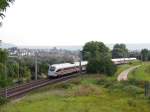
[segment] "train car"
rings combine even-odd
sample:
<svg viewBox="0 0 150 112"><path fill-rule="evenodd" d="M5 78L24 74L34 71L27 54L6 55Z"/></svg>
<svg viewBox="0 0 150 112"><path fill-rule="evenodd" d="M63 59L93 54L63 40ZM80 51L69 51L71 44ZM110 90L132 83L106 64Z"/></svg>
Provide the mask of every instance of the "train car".
<svg viewBox="0 0 150 112"><path fill-rule="evenodd" d="M136 60L136 58L115 58L117 59L112 59L112 62L117 65L124 64L125 64L131 61Z"/></svg>
<svg viewBox="0 0 150 112"><path fill-rule="evenodd" d="M76 73L80 71L80 63L78 62L74 62L73 64L69 63L55 64L49 66L48 75L50 77L55 77L64 75L72 73ZM88 62L86 61L81 61L81 65L82 71L85 71L86 70L86 66Z"/></svg>
<svg viewBox="0 0 150 112"><path fill-rule="evenodd" d="M55 64L49 66L48 75L49 77L53 77L62 76L67 74L80 72L80 63L78 62L74 62L73 64L69 63ZM112 62L117 65L124 64L125 64L131 61L136 60L136 58L118 58L116 59L112 59ZM86 71L86 65L89 63L86 61L81 61L81 67L82 71Z"/></svg>

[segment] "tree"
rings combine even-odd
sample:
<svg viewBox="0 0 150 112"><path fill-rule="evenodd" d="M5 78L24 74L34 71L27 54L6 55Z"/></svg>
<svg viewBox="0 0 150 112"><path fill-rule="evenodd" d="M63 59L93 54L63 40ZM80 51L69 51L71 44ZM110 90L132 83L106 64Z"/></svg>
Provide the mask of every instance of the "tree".
<svg viewBox="0 0 150 112"><path fill-rule="evenodd" d="M146 61L147 61L149 57L149 53L148 49L142 49L141 52L141 60Z"/></svg>
<svg viewBox="0 0 150 112"><path fill-rule="evenodd" d="M129 57L134 57L138 59L141 59L141 55L140 51L130 51L129 53Z"/></svg>
<svg viewBox="0 0 150 112"><path fill-rule="evenodd" d="M150 51L149 49L148 56L148 61L150 61Z"/></svg>
<svg viewBox="0 0 150 112"><path fill-rule="evenodd" d="M39 64L39 74L43 74L41 73L47 74L47 69L48 71L49 65L46 63L43 62Z"/></svg>
<svg viewBox="0 0 150 112"><path fill-rule="evenodd" d="M8 83L7 82L5 78L6 72L6 63L8 56L8 54L6 50L4 50L0 49L0 87L3 86L4 86Z"/></svg>
<svg viewBox="0 0 150 112"><path fill-rule="evenodd" d="M88 60L93 57L100 57L98 56L103 57L101 56L110 57L111 56L109 52L109 48L105 46L103 42L91 41L92 42L88 42L84 45L82 54L83 56L83 60Z"/></svg>
<svg viewBox="0 0 150 112"><path fill-rule="evenodd" d="M8 57L8 52L7 51L0 48L0 63L4 63L3 64L7 61Z"/></svg>
<svg viewBox="0 0 150 112"><path fill-rule="evenodd" d="M91 41L91 42L86 43L84 47L83 48L82 55L83 53L83 59L88 61L87 70L87 72L92 73L104 73L108 75L113 75L116 70L116 67L111 60L111 57L108 47L106 47L104 43L100 42Z"/></svg>
<svg viewBox="0 0 150 112"><path fill-rule="evenodd" d="M10 6L11 5L9 4L14 2L14 0L0 0L0 17L3 18L5 16L3 12L7 10L5 9ZM1 21L0 23L1 25Z"/></svg>
<svg viewBox="0 0 150 112"><path fill-rule="evenodd" d="M128 49L127 49L125 44L115 44L112 51L112 58L123 58L128 57Z"/></svg>
<svg viewBox="0 0 150 112"><path fill-rule="evenodd" d="M24 66L23 71L24 69L23 73L24 71L23 76L23 77L27 79L28 80L32 79L31 78L31 73L30 69L26 66Z"/></svg>
<svg viewBox="0 0 150 112"><path fill-rule="evenodd" d="M8 77L12 79L17 79L19 74L19 65L16 61L12 60L14 61L10 60L7 62L10 64L7 64L7 70L8 68L7 73Z"/></svg>

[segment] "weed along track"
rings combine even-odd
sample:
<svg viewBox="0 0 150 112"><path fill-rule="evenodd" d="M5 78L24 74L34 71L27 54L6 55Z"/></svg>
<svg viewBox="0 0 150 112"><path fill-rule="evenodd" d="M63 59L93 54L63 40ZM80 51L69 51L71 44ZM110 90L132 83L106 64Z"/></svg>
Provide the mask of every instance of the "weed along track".
<svg viewBox="0 0 150 112"><path fill-rule="evenodd" d="M34 89L36 89L47 85L50 84L58 83L59 82L68 80L75 77L80 76L76 74L72 74L74 75L70 75L66 76L53 79L43 79L35 81L28 83L13 87L10 87L6 89L2 89L0 92L0 96L4 96L10 99L11 97L11 99L14 98L18 98L22 96L26 93L33 90Z"/></svg>

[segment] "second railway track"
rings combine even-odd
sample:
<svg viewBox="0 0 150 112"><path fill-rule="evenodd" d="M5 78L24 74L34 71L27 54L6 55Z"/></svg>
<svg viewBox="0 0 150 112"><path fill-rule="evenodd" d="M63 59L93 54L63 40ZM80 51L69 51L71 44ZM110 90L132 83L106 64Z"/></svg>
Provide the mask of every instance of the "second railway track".
<svg viewBox="0 0 150 112"><path fill-rule="evenodd" d="M53 79L43 79L39 80L24 84L13 87L10 87L6 89L8 90L4 89L0 91L0 96L2 96L6 97L10 99L11 98L16 98L22 95L23 95L28 92L34 89L45 86L45 85L52 84L63 81L70 79L74 77L80 76L76 74L72 74L74 75L70 75L66 76Z"/></svg>

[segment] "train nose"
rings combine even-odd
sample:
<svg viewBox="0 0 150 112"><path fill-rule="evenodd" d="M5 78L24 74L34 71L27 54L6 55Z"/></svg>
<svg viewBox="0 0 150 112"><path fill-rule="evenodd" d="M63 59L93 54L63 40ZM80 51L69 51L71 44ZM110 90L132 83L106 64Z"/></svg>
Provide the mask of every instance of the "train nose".
<svg viewBox="0 0 150 112"><path fill-rule="evenodd" d="M58 76L54 73L56 72L48 71L48 76Z"/></svg>
<svg viewBox="0 0 150 112"><path fill-rule="evenodd" d="M48 75L51 76L53 73L54 72L48 71Z"/></svg>

